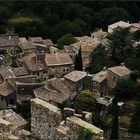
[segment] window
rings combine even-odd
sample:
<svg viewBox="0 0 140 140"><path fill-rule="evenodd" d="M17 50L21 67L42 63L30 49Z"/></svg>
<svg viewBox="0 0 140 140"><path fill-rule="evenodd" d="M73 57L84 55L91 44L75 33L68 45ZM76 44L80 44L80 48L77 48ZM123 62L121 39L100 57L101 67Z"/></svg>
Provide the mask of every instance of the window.
<svg viewBox="0 0 140 140"><path fill-rule="evenodd" d="M70 70L68 68L64 68L63 71L64 72L68 72Z"/></svg>
<svg viewBox="0 0 140 140"><path fill-rule="evenodd" d="M117 80L115 79L117 78L113 77L113 81Z"/></svg>
<svg viewBox="0 0 140 140"><path fill-rule="evenodd" d="M1 98L2 102L4 99L2 96Z"/></svg>

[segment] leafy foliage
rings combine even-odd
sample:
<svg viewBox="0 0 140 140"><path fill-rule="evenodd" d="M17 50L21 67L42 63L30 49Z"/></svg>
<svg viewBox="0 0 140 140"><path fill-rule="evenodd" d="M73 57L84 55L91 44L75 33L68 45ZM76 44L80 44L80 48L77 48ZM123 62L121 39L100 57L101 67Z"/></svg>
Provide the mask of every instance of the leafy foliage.
<svg viewBox="0 0 140 140"><path fill-rule="evenodd" d="M125 1L117 2L111 2L103 1L99 2L89 1L81 1L83 2L75 1L65 1L65 2L61 0L55 1L46 1L42 0L34 1L20 1L15 0L11 1L2 1L0 4L0 32L3 33L9 32L13 32L13 31L20 34L20 36L28 36L28 33L31 37L34 33L34 35L39 36L46 38L50 37L52 40L56 42L58 38L59 38L64 35L70 33L75 36L80 35L78 36L86 34L89 35L91 31L93 31L97 28L107 28L107 24L108 25L120 20L128 21L129 19L135 21L139 20L136 18L140 16L139 11L140 9L139 2L131 2L131 4L128 4L130 3ZM7 24L9 20L15 18L15 17L20 20L22 18L29 17L33 19L38 19L41 21L29 21L25 23L22 22L17 28L17 24ZM22 27L27 26L24 28Z"/></svg>
<svg viewBox="0 0 140 140"><path fill-rule="evenodd" d="M136 134L140 134L140 116L139 118L140 114L140 105L139 103L136 107L135 111L132 118L130 128L129 126L129 131L132 133Z"/></svg>
<svg viewBox="0 0 140 140"><path fill-rule="evenodd" d="M83 64L82 59L81 46L80 48L77 55L75 57L75 70L83 71Z"/></svg>
<svg viewBox="0 0 140 140"><path fill-rule="evenodd" d="M118 27L114 32L109 34L108 36L110 44L109 43L110 49L111 52L110 52L112 59L113 60L120 63L121 62L125 60L128 56L130 56L131 53L133 48L133 43L131 34L129 30L129 28L122 28Z"/></svg>
<svg viewBox="0 0 140 140"><path fill-rule="evenodd" d="M87 90L83 90L83 91L80 92L82 93L78 93L80 94L76 97L74 105L74 108L79 111L90 111L92 112L98 109L96 107L97 105L97 103L94 96L94 93L91 92Z"/></svg>
<svg viewBox="0 0 140 140"><path fill-rule="evenodd" d="M120 80L122 81L118 81L116 87L112 90L114 91L112 91L115 96L121 101L128 99L132 99L136 94L136 89L135 91L136 86L134 82L131 80Z"/></svg>
<svg viewBox="0 0 140 140"><path fill-rule="evenodd" d="M75 43L76 39L70 34L67 34L61 37L61 38L57 40L57 45L59 46L57 46L60 50L63 49L64 45L68 45L74 43Z"/></svg>
<svg viewBox="0 0 140 140"><path fill-rule="evenodd" d="M89 129L84 129L84 128L80 130L79 133L77 140L92 140L93 136L94 138L92 131Z"/></svg>

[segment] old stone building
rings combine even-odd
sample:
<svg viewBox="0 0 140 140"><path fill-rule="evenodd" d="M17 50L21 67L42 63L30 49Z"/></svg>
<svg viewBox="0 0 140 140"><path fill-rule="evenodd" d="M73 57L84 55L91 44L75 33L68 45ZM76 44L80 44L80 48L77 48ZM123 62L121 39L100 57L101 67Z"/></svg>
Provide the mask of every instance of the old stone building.
<svg viewBox="0 0 140 140"><path fill-rule="evenodd" d="M106 38L106 37L108 33L104 31L102 31L102 29L99 30L95 32L91 33L91 37L95 39L93 40L100 41L101 41Z"/></svg>
<svg viewBox="0 0 140 140"><path fill-rule="evenodd" d="M70 87L68 88L72 90L70 91L74 91L78 92L83 89L84 89L84 82L87 75L87 73L86 72L74 70L74 71L71 72L64 76L65 80L64 78L64 83L65 83L67 87Z"/></svg>
<svg viewBox="0 0 140 140"><path fill-rule="evenodd" d="M0 38L0 50L6 50L9 54L10 52L10 54L14 52L14 48L18 46L18 43L19 39L17 35L1 35Z"/></svg>
<svg viewBox="0 0 140 140"><path fill-rule="evenodd" d="M40 77L44 77L46 76L45 74L47 73L46 66L44 59L45 58L44 55L37 55L33 53L33 54L28 55L23 57L18 60L21 66L22 65L24 67L25 67L29 74L34 75L36 75Z"/></svg>
<svg viewBox="0 0 140 140"><path fill-rule="evenodd" d="M0 108L2 109L6 109L8 107L17 105L16 104L16 92L14 88L13 87L12 88L10 84L5 81L5 83L4 81L1 85L0 83Z"/></svg>
<svg viewBox="0 0 140 140"><path fill-rule="evenodd" d="M35 53L36 51L36 47L32 42L27 40L25 37L20 37L19 39L18 46L21 48L23 55L32 54L30 53Z"/></svg>
<svg viewBox="0 0 140 140"><path fill-rule="evenodd" d="M70 57L67 53L57 53L55 54L46 54L45 59L45 61L46 65L49 78L60 77L72 71L74 67L73 66L73 62Z"/></svg>
<svg viewBox="0 0 140 140"><path fill-rule="evenodd" d="M132 25L127 22L122 21L118 21L118 22L112 24L108 26L108 33L111 33L117 29L118 27L125 28L132 27L130 26Z"/></svg>
<svg viewBox="0 0 140 140"><path fill-rule="evenodd" d="M7 110L1 110L0 113L0 139L5 140L22 140L22 139L19 135L19 133L22 129L26 127L27 123L28 122L19 115L11 109ZM24 137L25 138L28 138L26 137L25 136L24 134Z"/></svg>
<svg viewBox="0 0 140 140"><path fill-rule="evenodd" d="M82 112L82 114L77 114L76 115L75 110L68 108L64 108L64 109L61 113L61 110L55 106L37 98L31 100L31 131L33 135L37 138L44 140L52 140L50 139L59 140L64 140L64 139L68 140L72 140L77 139L80 134L81 130L88 130L92 133L93 137L94 140L104 139L103 138L103 130L100 129L90 123L91 122L92 114L88 112Z"/></svg>
<svg viewBox="0 0 140 140"><path fill-rule="evenodd" d="M140 30L140 22L136 23L131 23L131 31L135 32L136 31Z"/></svg>
<svg viewBox="0 0 140 140"><path fill-rule="evenodd" d="M94 74L92 78L93 88L94 94L95 92L98 97L103 96L105 96L107 92L107 71L105 67L104 70L101 71L96 74Z"/></svg>
<svg viewBox="0 0 140 140"><path fill-rule="evenodd" d="M123 65L125 64L120 65L122 66L117 66L109 68L108 67L107 78L107 85L109 89L109 91L114 88L119 80L128 79L129 79L129 76L131 72L128 68Z"/></svg>

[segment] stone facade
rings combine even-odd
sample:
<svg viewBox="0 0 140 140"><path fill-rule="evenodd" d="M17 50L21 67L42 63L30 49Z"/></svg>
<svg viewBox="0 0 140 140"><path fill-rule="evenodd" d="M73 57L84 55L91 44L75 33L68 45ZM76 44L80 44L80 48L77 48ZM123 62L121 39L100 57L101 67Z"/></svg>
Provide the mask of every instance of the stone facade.
<svg viewBox="0 0 140 140"><path fill-rule="evenodd" d="M54 139L55 133L55 129L54 129L61 121L61 114L60 109L42 100L36 98L31 101L31 131L33 134L35 136L40 139L46 140L47 138L47 140L52 139Z"/></svg>
<svg viewBox="0 0 140 140"><path fill-rule="evenodd" d="M74 69L73 65L61 65L59 66L48 66L47 69L48 76L49 78L58 77L64 76L64 75L69 73L70 72L74 70Z"/></svg>
<svg viewBox="0 0 140 140"><path fill-rule="evenodd" d="M102 130L91 124L92 113L86 112L82 112L82 114L76 114L74 109L68 108L64 108L64 109L61 113L61 110L55 106L44 101L40 99L36 98L31 100L31 132L36 138L44 140L53 140L51 139L58 140L72 140L77 139L79 135L81 130L84 129L90 130L91 132L94 136L94 140L98 139L103 139L103 130Z"/></svg>
<svg viewBox="0 0 140 140"><path fill-rule="evenodd" d="M128 70L129 71L125 73L127 74L120 75L117 73L109 69L108 68L107 77L107 85L109 89L109 90L113 89L116 85L118 81L122 80L129 79L130 71ZM119 67L121 68L121 66ZM121 69L119 70L121 71Z"/></svg>

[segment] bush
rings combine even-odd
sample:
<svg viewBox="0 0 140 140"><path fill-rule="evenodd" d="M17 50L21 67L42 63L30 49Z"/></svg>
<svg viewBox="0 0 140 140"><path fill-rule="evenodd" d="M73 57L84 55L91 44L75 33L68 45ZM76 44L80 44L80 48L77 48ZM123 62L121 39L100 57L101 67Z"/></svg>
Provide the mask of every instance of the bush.
<svg viewBox="0 0 140 140"><path fill-rule="evenodd" d="M71 34L67 34L63 36L57 40L57 44L59 49L62 50L64 47L64 45L69 45L76 42L76 40Z"/></svg>
<svg viewBox="0 0 140 140"><path fill-rule="evenodd" d="M84 91L80 91L82 92L77 96L75 100L74 107L78 112L85 111L90 111L91 112L99 110L97 108L97 104L96 100L94 96L94 93L91 92L87 90L82 90Z"/></svg>

